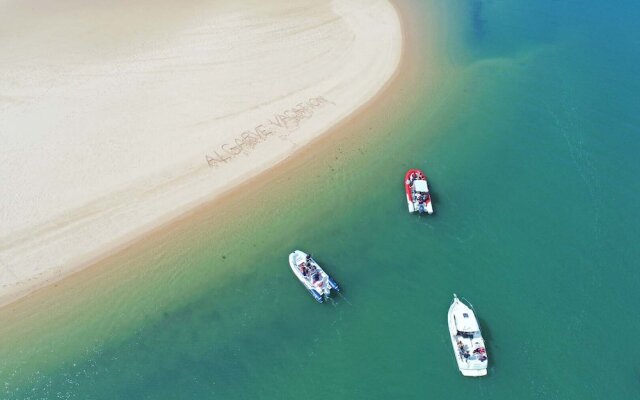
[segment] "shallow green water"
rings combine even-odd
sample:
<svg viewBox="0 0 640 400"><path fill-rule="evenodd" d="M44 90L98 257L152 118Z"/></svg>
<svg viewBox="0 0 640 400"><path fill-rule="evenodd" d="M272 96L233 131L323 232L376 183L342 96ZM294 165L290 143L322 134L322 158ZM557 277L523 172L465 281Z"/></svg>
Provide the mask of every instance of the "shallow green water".
<svg viewBox="0 0 640 400"><path fill-rule="evenodd" d="M264 211L220 222L219 213L240 214L234 207L204 212L198 223L177 228L136 254L125 253L113 261L117 266L48 301L35 322L0 327L11 338L0 343L0 398L151 399L320 399L459 398L504 399L637 399L640 388L640 349L633 338L640 327L639 221L640 79L636 71L640 60L640 4L632 1L617 2L573 1L476 1L410 2L413 24L437 19L435 81L412 75L379 107L380 113L350 138L342 138L299 161L296 177L278 173L260 195L265 201ZM490 354L489 376L481 379L463 379L457 371L447 335L446 312L454 292L469 299L478 311ZM285 259L292 248L311 250L342 285L344 295L318 306L293 277ZM430 177L437 214L426 218L407 215L401 180L408 166L422 167ZM124 281L108 277L120 274L132 277ZM419 40L412 51L427 50ZM412 31L427 34L417 25Z"/></svg>

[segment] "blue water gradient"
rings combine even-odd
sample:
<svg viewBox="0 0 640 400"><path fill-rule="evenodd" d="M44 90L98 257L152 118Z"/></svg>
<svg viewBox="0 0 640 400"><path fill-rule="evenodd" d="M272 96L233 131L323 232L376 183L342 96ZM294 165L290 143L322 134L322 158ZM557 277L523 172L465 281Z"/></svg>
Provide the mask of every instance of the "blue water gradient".
<svg viewBox="0 0 640 400"><path fill-rule="evenodd" d="M342 137L301 159L295 173L277 172L257 196L264 199L265 209L245 217L216 237L215 210L209 211L197 225L178 227L149 252L158 256L135 267L141 277L93 291L93 299L57 315L34 332L17 325L24 338L0 345L0 396L7 399L54 398L85 399L557 399L633 399L640 390L640 348L633 337L640 329L640 245L640 113L640 1L479 0L409 1L400 4L413 28L410 48L415 66L377 107L370 121L360 122L351 139ZM474 303L489 347L489 375L479 379L463 378L457 370L447 332L446 313L454 291ZM287 268L287 254L296 247L310 251L341 284L343 293L326 304L316 304ZM436 213L430 218L407 214L401 179L409 167L422 167L430 178Z"/></svg>

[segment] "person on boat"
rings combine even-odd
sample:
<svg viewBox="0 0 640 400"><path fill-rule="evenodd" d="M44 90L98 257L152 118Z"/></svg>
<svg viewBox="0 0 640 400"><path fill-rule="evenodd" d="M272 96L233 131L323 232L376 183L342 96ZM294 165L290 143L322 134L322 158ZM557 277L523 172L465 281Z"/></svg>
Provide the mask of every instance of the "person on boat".
<svg viewBox="0 0 640 400"><path fill-rule="evenodd" d="M308 263L311 259L311 254L307 254L306 256L306 260Z"/></svg>
<svg viewBox="0 0 640 400"><path fill-rule="evenodd" d="M301 268L301 273L306 277L308 273L308 271L307 267L303 265Z"/></svg>

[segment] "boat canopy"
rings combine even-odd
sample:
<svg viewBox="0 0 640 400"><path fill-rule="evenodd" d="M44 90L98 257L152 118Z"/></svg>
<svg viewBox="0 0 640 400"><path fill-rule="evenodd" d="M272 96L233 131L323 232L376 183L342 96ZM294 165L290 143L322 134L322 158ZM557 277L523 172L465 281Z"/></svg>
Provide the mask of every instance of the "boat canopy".
<svg viewBox="0 0 640 400"><path fill-rule="evenodd" d="M425 180L418 180L414 181L414 189L418 192L428 192L428 188L427 183Z"/></svg>
<svg viewBox="0 0 640 400"><path fill-rule="evenodd" d="M480 330L477 322L475 316L471 310L467 309L459 309L454 312L454 317L457 330L461 332L475 332Z"/></svg>

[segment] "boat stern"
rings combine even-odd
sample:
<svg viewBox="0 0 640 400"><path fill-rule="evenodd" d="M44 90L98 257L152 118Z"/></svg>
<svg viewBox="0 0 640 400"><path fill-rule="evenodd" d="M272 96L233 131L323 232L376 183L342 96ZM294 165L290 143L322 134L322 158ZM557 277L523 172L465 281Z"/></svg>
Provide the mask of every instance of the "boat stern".
<svg viewBox="0 0 640 400"><path fill-rule="evenodd" d="M484 369L461 369L461 372L463 376L470 377L477 377L486 376L487 374L487 370L486 368Z"/></svg>

